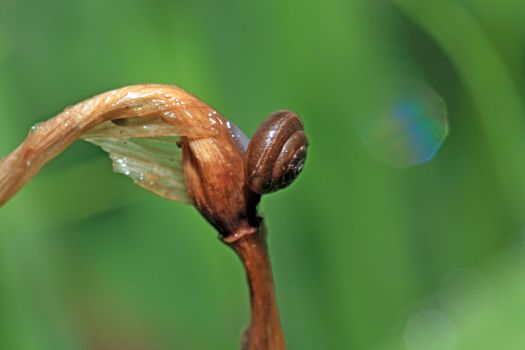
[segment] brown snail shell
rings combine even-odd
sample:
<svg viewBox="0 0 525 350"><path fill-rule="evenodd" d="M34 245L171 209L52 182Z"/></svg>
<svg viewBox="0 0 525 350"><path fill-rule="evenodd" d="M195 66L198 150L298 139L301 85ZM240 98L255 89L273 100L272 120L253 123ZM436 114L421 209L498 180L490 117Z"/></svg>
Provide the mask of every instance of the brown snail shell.
<svg viewBox="0 0 525 350"><path fill-rule="evenodd" d="M273 192L288 186L299 174L303 168L307 153L308 140L305 135L302 122L294 112L284 110L272 113L259 127L249 144L247 152L247 185L254 193L263 194Z"/></svg>

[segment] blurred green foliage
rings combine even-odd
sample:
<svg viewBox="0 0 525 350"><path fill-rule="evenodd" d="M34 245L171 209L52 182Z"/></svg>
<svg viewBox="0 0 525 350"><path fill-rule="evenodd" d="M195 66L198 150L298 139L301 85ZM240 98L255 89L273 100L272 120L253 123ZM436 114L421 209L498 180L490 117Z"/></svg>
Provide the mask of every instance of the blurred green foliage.
<svg viewBox="0 0 525 350"><path fill-rule="evenodd" d="M109 89L142 82L173 83L195 93L250 134L267 114L282 107L297 111L304 119L311 146L305 170L293 187L264 199L261 207L267 219L280 308L290 349L520 349L524 348L525 261L523 241L525 194L525 25L525 3L521 0L370 1L366 0L312 2L296 1L90 1L86 2L2 0L0 15L0 154L6 154L17 146L34 123L52 116L68 105ZM232 251L219 243L214 232L192 207L163 200L133 185L126 177L113 174L106 154L89 144L78 142L50 164L10 202L0 210L0 348L17 350L132 349L239 349L241 331L249 319L248 294L242 269ZM370 111L390 81L405 78L423 80L440 94L448 107L450 134L432 162L400 170L382 163L368 153L354 127L354 120Z"/></svg>

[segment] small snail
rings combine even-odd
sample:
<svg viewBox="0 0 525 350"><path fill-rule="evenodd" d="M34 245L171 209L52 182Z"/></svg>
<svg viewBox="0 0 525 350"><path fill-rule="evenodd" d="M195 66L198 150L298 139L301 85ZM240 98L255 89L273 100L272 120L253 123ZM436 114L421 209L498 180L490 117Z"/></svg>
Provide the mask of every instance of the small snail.
<svg viewBox="0 0 525 350"><path fill-rule="evenodd" d="M308 141L305 135L302 122L294 112L284 110L272 113L259 127L248 145L246 169L247 173L247 185L254 192L260 194L270 193L286 187L299 175L303 168L307 152Z"/></svg>

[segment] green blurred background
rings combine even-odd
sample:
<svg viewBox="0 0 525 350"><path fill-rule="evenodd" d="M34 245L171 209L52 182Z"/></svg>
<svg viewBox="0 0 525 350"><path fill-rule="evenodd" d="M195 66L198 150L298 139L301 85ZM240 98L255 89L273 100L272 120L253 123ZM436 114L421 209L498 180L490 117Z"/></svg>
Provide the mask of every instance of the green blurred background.
<svg viewBox="0 0 525 350"><path fill-rule="evenodd" d="M267 219L282 320L290 349L437 349L521 349L525 348L525 247L523 243L525 216L525 3L521 0L419 0L259 1L35 1L1 0L0 23L0 155L6 155L22 141L32 124L48 118L70 105L100 92L130 84L148 82L173 83L195 93L251 135L265 115L282 108L290 108L303 116L311 145L305 171L290 189L265 197L261 207ZM249 319L248 293L241 265L231 250L219 243L213 230L192 207L162 199L135 186L126 177L112 173L109 159L100 149L79 141L52 162L0 211L0 349L29 350L121 349L239 349L241 331ZM356 129L356 120L367 116L392 88L388 82L416 78L434 89L447 105L450 133L431 162L402 169L391 167L369 153Z"/></svg>

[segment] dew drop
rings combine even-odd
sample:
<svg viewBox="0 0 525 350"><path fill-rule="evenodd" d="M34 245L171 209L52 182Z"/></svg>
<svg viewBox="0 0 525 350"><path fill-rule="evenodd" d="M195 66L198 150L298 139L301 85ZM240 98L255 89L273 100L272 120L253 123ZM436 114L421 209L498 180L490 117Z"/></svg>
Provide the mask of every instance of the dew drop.
<svg viewBox="0 0 525 350"><path fill-rule="evenodd" d="M37 123L33 125L30 130L30 133L34 133L40 131L42 128L41 123Z"/></svg>
<svg viewBox="0 0 525 350"><path fill-rule="evenodd" d="M173 119L173 120L177 119L177 116L175 112L171 111L166 111L165 113L164 111L164 116L169 119Z"/></svg>
<svg viewBox="0 0 525 350"><path fill-rule="evenodd" d="M232 137L239 147L244 151L246 151L249 143L249 140L242 130L233 123L227 120L226 124L230 132L231 137Z"/></svg>

